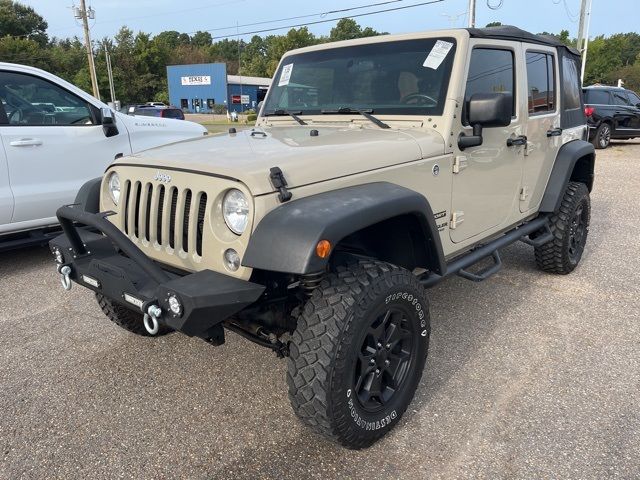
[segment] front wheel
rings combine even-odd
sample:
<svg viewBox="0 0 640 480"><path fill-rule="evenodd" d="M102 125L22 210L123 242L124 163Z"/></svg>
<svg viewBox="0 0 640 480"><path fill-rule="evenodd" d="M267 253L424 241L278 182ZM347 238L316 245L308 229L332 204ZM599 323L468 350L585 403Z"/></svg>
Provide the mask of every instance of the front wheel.
<svg viewBox="0 0 640 480"><path fill-rule="evenodd" d="M356 449L369 446L384 435L397 424L410 403L420 380L427 356L430 331L428 305L424 289L411 272L386 263L374 261L361 261L327 276L304 307L291 341L287 377L290 401L298 417L317 432L347 447Z"/></svg>

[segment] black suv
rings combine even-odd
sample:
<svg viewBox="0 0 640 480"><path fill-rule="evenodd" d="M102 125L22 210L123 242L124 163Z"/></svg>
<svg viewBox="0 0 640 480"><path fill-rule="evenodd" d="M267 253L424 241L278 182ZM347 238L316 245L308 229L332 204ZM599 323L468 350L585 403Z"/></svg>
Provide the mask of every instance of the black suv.
<svg viewBox="0 0 640 480"><path fill-rule="evenodd" d="M607 147L612 139L627 139L640 137L640 98L635 92L618 87L592 86L583 89L585 106L585 112L587 116L589 129L589 139L596 148L602 149Z"/></svg>

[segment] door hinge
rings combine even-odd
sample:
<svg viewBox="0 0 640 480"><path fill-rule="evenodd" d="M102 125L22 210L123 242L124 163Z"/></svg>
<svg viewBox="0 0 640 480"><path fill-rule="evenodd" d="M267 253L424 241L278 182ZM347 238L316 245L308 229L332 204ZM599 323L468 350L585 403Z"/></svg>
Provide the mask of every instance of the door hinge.
<svg viewBox="0 0 640 480"><path fill-rule="evenodd" d="M467 159L467 157L462 155L458 155L454 157L453 168L453 173L457 175L461 171L468 166Z"/></svg>
<svg viewBox="0 0 640 480"><path fill-rule="evenodd" d="M450 223L449 225L450 229L456 229L464 220L464 212L462 211L453 211L451 217Z"/></svg>
<svg viewBox="0 0 640 480"><path fill-rule="evenodd" d="M523 187L522 188L520 194L520 201L525 201L529 195L528 190L529 189L525 186Z"/></svg>

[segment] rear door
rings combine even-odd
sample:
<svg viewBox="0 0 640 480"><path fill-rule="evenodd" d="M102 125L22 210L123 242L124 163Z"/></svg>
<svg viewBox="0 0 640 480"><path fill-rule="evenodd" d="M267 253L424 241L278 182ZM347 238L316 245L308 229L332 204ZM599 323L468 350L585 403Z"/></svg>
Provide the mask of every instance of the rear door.
<svg viewBox="0 0 640 480"><path fill-rule="evenodd" d="M541 200L547 179L550 175L555 159L562 142L562 130L560 126L560 112L558 104L558 60L555 48L536 45L523 44L524 51L523 60L525 64L522 69L525 73L527 85L527 107L525 127L525 134L527 138L527 147L524 152L524 164L521 189L519 199L520 211L524 213L536 208Z"/></svg>
<svg viewBox="0 0 640 480"><path fill-rule="evenodd" d="M0 71L0 98L6 110L7 122L0 126L0 134L5 148L9 180L15 203L11 222L40 221L44 224L53 223L56 209L61 205L71 203L80 187L87 180L100 176L118 153L131 153L127 133L123 127L118 135L107 138L98 122L96 108L83 99L54 83L32 74L10 71Z"/></svg>
<svg viewBox="0 0 640 480"><path fill-rule="evenodd" d="M614 114L615 129L613 133L616 136L625 136L632 135L638 132L639 128L638 123L638 109L631 102L625 90L620 89L612 91L613 102L615 107Z"/></svg>
<svg viewBox="0 0 640 480"><path fill-rule="evenodd" d="M628 90L626 92L629 99L630 105L629 109L632 113L632 118L630 122L630 126L634 129L636 133L640 135L640 97L632 91Z"/></svg>

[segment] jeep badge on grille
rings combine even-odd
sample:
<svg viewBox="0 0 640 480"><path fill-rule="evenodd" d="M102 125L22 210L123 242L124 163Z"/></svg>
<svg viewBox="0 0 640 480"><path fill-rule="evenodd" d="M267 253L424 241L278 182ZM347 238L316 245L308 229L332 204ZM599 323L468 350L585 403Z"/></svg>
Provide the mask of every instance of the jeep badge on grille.
<svg viewBox="0 0 640 480"><path fill-rule="evenodd" d="M171 176L167 174L157 171L156 176L155 174L154 180L165 183L170 183L171 181Z"/></svg>

